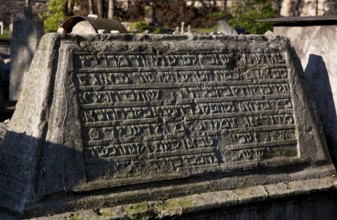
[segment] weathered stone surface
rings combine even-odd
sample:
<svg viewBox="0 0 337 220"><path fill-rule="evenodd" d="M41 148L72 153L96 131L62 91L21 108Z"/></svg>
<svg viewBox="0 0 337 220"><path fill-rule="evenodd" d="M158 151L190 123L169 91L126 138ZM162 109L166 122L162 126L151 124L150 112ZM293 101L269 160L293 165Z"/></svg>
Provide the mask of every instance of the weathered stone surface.
<svg viewBox="0 0 337 220"><path fill-rule="evenodd" d="M8 128L9 120L5 120L4 122L0 122L0 148L3 144L3 142L5 138L6 133Z"/></svg>
<svg viewBox="0 0 337 220"><path fill-rule="evenodd" d="M326 219L335 219L337 215L335 211L337 206L336 201L326 196L319 199L309 199L308 195L314 195L319 189L320 195L335 192L337 184L335 177L326 177L320 179L308 180L255 186L242 189L221 191L204 193L188 196L169 199L160 202L154 201L103 208L91 210L85 210L38 218L33 218L39 220L52 220L73 218L93 220L108 219L146 219L170 217L179 217L179 219L210 219L206 217L212 217L216 219L233 219L233 215L241 215L241 219L276 219L285 218L290 219L294 218L299 219L319 219L319 217ZM281 198L288 198L287 203L283 204L278 200ZM253 205L248 206L251 208L244 208L247 204L257 204L258 208ZM293 196L301 196L302 201ZM267 205L262 202L267 202L272 204ZM194 215L195 211L201 214ZM283 210L280 212L275 212L275 210ZM283 216L278 216L281 212ZM316 208L314 212L311 209Z"/></svg>
<svg viewBox="0 0 337 220"><path fill-rule="evenodd" d="M6 137L0 169L0 206L18 213L29 213L33 216L78 209L95 208L147 201L165 200L171 198L215 191L233 190L239 202L245 203L253 199L252 191L261 198L269 195L262 185L319 178L336 173L329 157L321 130L317 129L315 119L301 82L301 68L289 43L285 38L268 39L262 36L246 36L98 35L84 36L47 34L43 38L29 72L25 78L25 86ZM254 189L247 194L248 186Z"/></svg>

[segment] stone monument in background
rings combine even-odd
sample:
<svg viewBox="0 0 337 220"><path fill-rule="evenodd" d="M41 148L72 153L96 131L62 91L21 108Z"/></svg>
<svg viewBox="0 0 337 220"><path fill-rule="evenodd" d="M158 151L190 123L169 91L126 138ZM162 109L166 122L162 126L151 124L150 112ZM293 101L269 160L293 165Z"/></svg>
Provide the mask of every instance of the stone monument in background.
<svg viewBox="0 0 337 220"><path fill-rule="evenodd" d="M302 65L307 84L317 107L318 113L323 125L324 131L331 156L335 164L337 164L337 86L336 82L337 74L337 64L336 60L337 42L334 37L337 31L337 15L331 15L329 16L290 17L275 18L264 20L268 22L274 22L274 33L278 35L288 37L294 47Z"/></svg>
<svg viewBox="0 0 337 220"><path fill-rule="evenodd" d="M252 207L262 200L268 203L278 198L290 199L295 195L304 197L318 191L335 189L336 173L325 144L324 136L313 112L302 81L303 73L295 53L288 40L280 37L269 39L263 36L189 35L90 35L46 34L42 39L29 71L25 76L24 87L11 122L0 157L0 210L22 217L33 217L83 209L92 210L102 215L101 208L112 208L110 214L113 218L145 215L158 218L189 214L216 209L238 206ZM317 218L322 216L319 207L316 213L309 213ZM264 210L253 209L262 215ZM336 212L330 212L331 216L336 217Z"/></svg>
<svg viewBox="0 0 337 220"><path fill-rule="evenodd" d="M13 24L12 39L10 51L11 51L11 70L10 75L9 96L9 100L18 100L22 86L23 79L25 72L27 72L31 63L39 41L44 33L44 28L43 21L37 19L33 19L31 6L30 5L30 0L25 0L24 15L25 17L22 19L18 19L14 20Z"/></svg>

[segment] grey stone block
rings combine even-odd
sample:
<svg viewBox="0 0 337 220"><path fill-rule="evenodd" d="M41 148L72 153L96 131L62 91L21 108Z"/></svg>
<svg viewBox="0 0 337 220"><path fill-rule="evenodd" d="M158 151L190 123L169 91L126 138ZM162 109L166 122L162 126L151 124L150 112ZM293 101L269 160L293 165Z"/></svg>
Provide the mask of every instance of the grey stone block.
<svg viewBox="0 0 337 220"><path fill-rule="evenodd" d="M25 84L7 133L3 149L3 158L0 164L0 206L23 215L35 216L81 209L89 209L148 201L165 201L176 198L190 198L201 193L229 190L226 196L234 195L238 203L246 204L269 196L263 185L320 178L335 174L325 143L324 136L312 111L302 83L303 71L287 38L277 37L269 40L263 36L222 36L124 35L92 35L88 36L47 34L42 39L29 71L25 76ZM214 198L210 196L203 199L207 205Z"/></svg>

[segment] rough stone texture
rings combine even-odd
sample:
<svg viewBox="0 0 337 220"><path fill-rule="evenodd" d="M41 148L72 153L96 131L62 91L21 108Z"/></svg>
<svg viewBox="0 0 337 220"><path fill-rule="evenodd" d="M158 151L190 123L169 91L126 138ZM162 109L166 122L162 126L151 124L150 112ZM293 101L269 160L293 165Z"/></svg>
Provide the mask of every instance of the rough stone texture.
<svg viewBox="0 0 337 220"><path fill-rule="evenodd" d="M228 198L234 193L236 204L249 203L269 195L263 185L299 181L316 180L336 173L326 148L322 131L316 127L315 118L303 88L301 67L291 46L285 38L268 39L263 36L245 36L101 35L86 36L47 34L43 38L29 71L25 76L25 86L12 119L5 141L0 169L0 208L26 216L36 216L82 209L91 209L150 201L169 201L179 197L184 201L198 194L228 190ZM323 182L315 187L320 190L324 186ZM204 197L205 205L209 202L210 197ZM199 206L190 209L196 211Z"/></svg>
<svg viewBox="0 0 337 220"><path fill-rule="evenodd" d="M181 197L159 201L154 201L88 210L67 213L45 217L33 218L37 220L47 220L70 219L72 218L93 220L110 219L145 219L162 218L197 219L267 219L301 219L305 220L310 219L336 219L337 215L336 211L337 203L333 197L336 193L337 179L334 177L326 177L318 180L309 180L289 182L260 186L249 187L244 189L231 190L203 193L190 196Z"/></svg>
<svg viewBox="0 0 337 220"><path fill-rule="evenodd" d="M10 75L9 96L9 100L18 100L22 88L23 76L26 71L27 72L31 63L36 49L38 45L38 43L44 32L44 28L42 20L26 19L19 19L13 22L13 32L11 46L10 50L11 52L11 70Z"/></svg>
<svg viewBox="0 0 337 220"><path fill-rule="evenodd" d="M336 52L337 48L337 43L333 40L337 31L337 25L325 25L323 26L317 26L291 27L284 26L274 27L275 34L276 34L288 37L293 45L301 61L302 66L305 72L305 76L313 98L316 104L319 116L322 122L329 150L334 163L337 164L337 118L336 114L337 98L337 88L336 84L337 78L337 56Z"/></svg>
<svg viewBox="0 0 337 220"><path fill-rule="evenodd" d="M0 147L2 146L5 138L6 133L8 128L9 120L5 120L4 122L0 122Z"/></svg>

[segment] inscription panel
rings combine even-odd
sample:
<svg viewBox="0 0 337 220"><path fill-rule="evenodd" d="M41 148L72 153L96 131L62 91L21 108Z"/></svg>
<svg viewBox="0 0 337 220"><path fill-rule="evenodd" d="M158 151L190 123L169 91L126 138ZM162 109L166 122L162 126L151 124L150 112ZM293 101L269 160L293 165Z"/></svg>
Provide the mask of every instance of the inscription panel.
<svg viewBox="0 0 337 220"><path fill-rule="evenodd" d="M274 49L266 49L262 52L233 49L231 54L203 45L201 50L178 50L161 54L159 48L156 53L140 52L135 55L132 51L108 52L96 54L89 51L79 50L73 52L74 74L73 80L76 87L79 106L87 174L89 181L104 178L137 178L141 177L158 180L165 176L177 177L225 170L229 164L293 157L298 155L297 149L298 141L291 87L289 81L289 70L283 53ZM130 49L135 45L128 41Z"/></svg>

